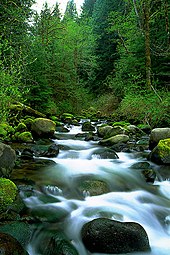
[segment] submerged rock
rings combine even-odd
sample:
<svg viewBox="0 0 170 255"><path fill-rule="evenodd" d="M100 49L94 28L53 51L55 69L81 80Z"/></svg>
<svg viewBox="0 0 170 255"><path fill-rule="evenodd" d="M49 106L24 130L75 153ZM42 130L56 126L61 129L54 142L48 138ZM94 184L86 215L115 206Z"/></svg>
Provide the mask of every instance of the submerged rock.
<svg viewBox="0 0 170 255"><path fill-rule="evenodd" d="M98 180L86 180L81 182L78 188L80 192L84 193L91 196L95 196L103 194L110 192L110 190L108 186L104 181Z"/></svg>
<svg viewBox="0 0 170 255"><path fill-rule="evenodd" d="M44 232L44 237L40 242L38 249L38 254L47 255L79 255L76 249L72 244L70 240L65 236L63 232L59 231L52 232L54 233L48 233L47 231L46 235Z"/></svg>
<svg viewBox="0 0 170 255"><path fill-rule="evenodd" d="M103 253L114 254L127 253L141 251L149 251L150 247L148 237L146 232L140 224L132 222L121 222L104 218L99 218L93 220L89 222L84 225L81 232L82 236L82 240L85 246L90 252L95 253Z"/></svg>

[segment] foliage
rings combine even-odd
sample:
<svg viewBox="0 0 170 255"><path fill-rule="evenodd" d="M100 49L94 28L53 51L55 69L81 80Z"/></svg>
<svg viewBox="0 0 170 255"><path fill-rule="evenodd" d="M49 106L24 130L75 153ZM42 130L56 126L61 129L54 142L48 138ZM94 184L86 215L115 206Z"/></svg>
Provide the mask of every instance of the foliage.
<svg viewBox="0 0 170 255"><path fill-rule="evenodd" d="M7 210L8 206L10 206L13 202L15 199L17 191L17 187L16 186L11 180L4 178L0 178L0 212L2 212L6 210Z"/></svg>
<svg viewBox="0 0 170 255"><path fill-rule="evenodd" d="M0 43L0 93L0 121L5 121L8 115L8 111L9 105L12 101L21 100L22 100L22 94L24 94L24 87L22 86L21 79L21 60L19 57L17 62L15 61L14 56L14 51L12 47L7 43L9 42L5 40L3 43L4 44ZM6 54L7 51L8 53L8 61L7 59L8 64L6 63L6 59L1 56Z"/></svg>
<svg viewBox="0 0 170 255"><path fill-rule="evenodd" d="M160 99L154 92L142 93L135 93L126 95L122 101L117 111L117 116L119 116L119 119L125 119L131 123L137 124L141 123L145 124L149 124L152 128L156 127L160 127L169 126L170 124L169 120L170 118L169 111L170 113L170 93L164 92L164 91L160 93L161 101Z"/></svg>

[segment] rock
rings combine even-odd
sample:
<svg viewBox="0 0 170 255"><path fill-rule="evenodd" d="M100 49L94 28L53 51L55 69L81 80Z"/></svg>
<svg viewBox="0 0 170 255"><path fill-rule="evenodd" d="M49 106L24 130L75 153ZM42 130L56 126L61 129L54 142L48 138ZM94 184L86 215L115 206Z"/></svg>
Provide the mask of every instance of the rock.
<svg viewBox="0 0 170 255"><path fill-rule="evenodd" d="M52 120L44 118L36 118L33 122L31 126L31 130L32 134L35 139L38 138L52 138L54 134L56 126L54 122Z"/></svg>
<svg viewBox="0 0 170 255"><path fill-rule="evenodd" d="M170 165L170 138L168 139L160 140L158 144L151 152L149 156L149 159L153 162L157 164L166 164Z"/></svg>
<svg viewBox="0 0 170 255"><path fill-rule="evenodd" d="M95 127L92 125L90 121L85 121L87 122L83 122L82 125L82 131L95 131Z"/></svg>
<svg viewBox="0 0 170 255"><path fill-rule="evenodd" d="M63 113L60 118L61 118L62 122L66 123L71 124L74 117L73 114L67 113Z"/></svg>
<svg viewBox="0 0 170 255"><path fill-rule="evenodd" d="M124 134L125 131L123 127L119 126L115 126L113 127L108 125L106 126L99 126L97 131L100 138L101 137L105 139L106 139L113 136L120 134Z"/></svg>
<svg viewBox="0 0 170 255"><path fill-rule="evenodd" d="M91 196L95 196L103 194L110 192L110 190L108 186L104 181L98 180L87 180L80 182L78 189L80 192L84 194L84 193Z"/></svg>
<svg viewBox="0 0 170 255"><path fill-rule="evenodd" d="M135 252L142 251L149 251L150 247L148 237L146 232L140 224L132 222L121 222L104 218L99 218L91 221L85 224L82 229L81 233L83 242L85 246L90 252L95 253L104 253L111 254L111 253L115 254Z"/></svg>
<svg viewBox="0 0 170 255"><path fill-rule="evenodd" d="M1 143L0 144L0 176L7 177L9 176L15 164L16 158L16 154L14 150L8 145Z"/></svg>
<svg viewBox="0 0 170 255"><path fill-rule="evenodd" d="M9 255L13 254L18 255L30 255L27 252L16 239L8 234L2 233L0 233L0 251L2 255Z"/></svg>
<svg viewBox="0 0 170 255"><path fill-rule="evenodd" d="M98 157L96 158L105 159L117 159L119 158L115 151L109 148L100 148L102 149L97 149L94 151L93 152L91 156L91 158Z"/></svg>
<svg viewBox="0 0 170 255"><path fill-rule="evenodd" d="M28 143L32 143L33 142L33 138L31 132L25 131L27 132L23 132L18 135L18 141L21 142Z"/></svg>
<svg viewBox="0 0 170 255"><path fill-rule="evenodd" d="M107 146L111 146L115 144L121 143L125 143L129 141L129 136L122 134L118 134L120 135L116 135L112 137L105 139L102 140L98 143L101 145Z"/></svg>
<svg viewBox="0 0 170 255"><path fill-rule="evenodd" d="M17 240L23 247L26 247L29 243L30 242L33 230L28 223L19 221L13 221L11 222L6 222L0 223L0 232L3 233L7 234L11 236Z"/></svg>
<svg viewBox="0 0 170 255"><path fill-rule="evenodd" d="M17 188L15 184L10 180L5 178L0 178L0 202L1 206L0 208L0 212L5 212L14 201L16 197L17 193Z"/></svg>
<svg viewBox="0 0 170 255"><path fill-rule="evenodd" d="M162 140L169 138L170 138L170 128L156 128L152 130L150 135L149 144L149 149L151 150L155 147L156 147L159 141Z"/></svg>
<svg viewBox="0 0 170 255"><path fill-rule="evenodd" d="M40 241L40 247L38 247L38 254L47 255L79 255L75 247L72 245L70 240L60 231L56 231L53 233L48 233L44 234L44 238L41 240Z"/></svg>

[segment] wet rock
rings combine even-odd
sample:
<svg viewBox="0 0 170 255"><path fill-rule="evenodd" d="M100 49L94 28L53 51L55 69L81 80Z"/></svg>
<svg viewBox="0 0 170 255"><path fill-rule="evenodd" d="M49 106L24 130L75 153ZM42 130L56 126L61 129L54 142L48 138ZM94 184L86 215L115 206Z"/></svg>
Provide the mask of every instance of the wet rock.
<svg viewBox="0 0 170 255"><path fill-rule="evenodd" d="M150 135L149 144L149 149L151 150L155 147L156 147L160 140L164 140L165 139L170 138L170 128L156 128L152 130Z"/></svg>
<svg viewBox="0 0 170 255"><path fill-rule="evenodd" d="M27 131L25 132L23 132L18 135L17 140L20 142L28 143L32 143L33 142L33 138L31 132Z"/></svg>
<svg viewBox="0 0 170 255"><path fill-rule="evenodd" d="M8 234L2 233L0 233L0 251L2 255L13 255L11 254L20 255L30 255L27 252L16 239Z"/></svg>
<svg viewBox="0 0 170 255"><path fill-rule="evenodd" d="M119 134L124 134L125 132L124 128L120 126L116 126L112 127L107 125L108 126L102 126L98 127L98 134L99 136L104 138L105 139L110 138L108 137L112 137Z"/></svg>
<svg viewBox="0 0 170 255"><path fill-rule="evenodd" d="M8 145L1 143L0 144L0 176L7 177L9 176L15 164L16 158L16 154L14 150Z"/></svg>
<svg viewBox="0 0 170 255"><path fill-rule="evenodd" d="M95 158L106 159L117 159L119 158L115 151L109 148L100 148L102 149L97 149L92 153L91 158Z"/></svg>
<svg viewBox="0 0 170 255"><path fill-rule="evenodd" d="M85 121L87 122L83 122L82 125L82 131L95 131L95 127L92 125L90 121Z"/></svg>
<svg viewBox="0 0 170 255"><path fill-rule="evenodd" d="M11 236L17 240L23 247L26 247L29 243L31 239L32 231L33 231L28 223L19 221L17 221L7 222L9 221L0 223L0 232L3 233L7 234ZM12 252L10 255L13 254Z"/></svg>
<svg viewBox="0 0 170 255"><path fill-rule="evenodd" d="M31 130L32 134L35 139L43 137L41 138L49 138L53 137L55 130L56 126L54 122L52 120L44 118L36 118L33 122L31 126Z"/></svg>
<svg viewBox="0 0 170 255"><path fill-rule="evenodd" d="M95 253L106 253L111 254L111 253L115 254L126 253L141 251L149 251L150 247L148 237L146 232L140 224L132 222L121 222L104 218L99 218L86 223L83 227L81 233L83 242L85 246L90 252Z"/></svg>
<svg viewBox="0 0 170 255"><path fill-rule="evenodd" d="M104 181L98 180L85 180L81 182L80 183L78 189L81 193L86 195L95 196L103 194L110 192L110 190L108 186Z"/></svg>
<svg viewBox="0 0 170 255"><path fill-rule="evenodd" d="M121 143L125 143L129 141L129 136L122 134L118 134L120 135L116 135L112 137L105 139L101 140L99 143L100 145L107 146L111 146L115 144Z"/></svg>
<svg viewBox="0 0 170 255"><path fill-rule="evenodd" d="M70 240L65 236L63 232L59 231L52 232L50 233L47 232L46 235L44 232L44 237L40 242L40 247L38 247L38 254L47 255L79 255L76 249L72 244Z"/></svg>

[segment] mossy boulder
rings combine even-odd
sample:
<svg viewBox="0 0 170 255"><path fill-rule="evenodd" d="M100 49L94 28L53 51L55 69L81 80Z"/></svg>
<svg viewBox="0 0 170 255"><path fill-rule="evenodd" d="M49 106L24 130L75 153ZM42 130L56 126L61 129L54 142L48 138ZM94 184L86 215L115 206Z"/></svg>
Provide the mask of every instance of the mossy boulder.
<svg viewBox="0 0 170 255"><path fill-rule="evenodd" d="M85 224L82 229L81 233L83 242L86 248L92 253L100 253L115 254L136 252L149 251L150 247L148 237L146 232L144 228L140 224L133 222L121 222L104 218L99 218L91 221Z"/></svg>
<svg viewBox="0 0 170 255"><path fill-rule="evenodd" d="M82 131L95 131L95 128L90 121L86 121L82 123Z"/></svg>
<svg viewBox="0 0 170 255"><path fill-rule="evenodd" d="M15 164L16 158L16 154L14 150L8 145L1 143L0 144L0 176L7 177L5 176L9 176Z"/></svg>
<svg viewBox="0 0 170 255"><path fill-rule="evenodd" d="M61 118L62 122L66 123L71 124L73 119L74 119L74 115L69 113L63 113L60 118Z"/></svg>
<svg viewBox="0 0 170 255"><path fill-rule="evenodd" d="M27 126L22 122L21 121L15 129L15 132L23 132L27 130Z"/></svg>
<svg viewBox="0 0 170 255"><path fill-rule="evenodd" d="M125 132L124 128L123 128L120 126L113 126L115 127L109 126L102 126L98 127L98 134L99 136L104 138L105 139L112 137L119 134L124 134Z"/></svg>
<svg viewBox="0 0 170 255"><path fill-rule="evenodd" d="M33 138L31 132L27 131L25 132L23 132L18 135L18 141L21 142L28 143L32 143L33 142Z"/></svg>
<svg viewBox="0 0 170 255"><path fill-rule="evenodd" d="M44 118L35 118L31 126L31 130L32 134L35 139L38 138L52 138L54 134L56 126L55 122L52 121L52 120Z"/></svg>
<svg viewBox="0 0 170 255"><path fill-rule="evenodd" d="M156 147L160 140L164 140L165 139L170 138L170 128L156 128L152 130L150 135L149 144L149 149L151 150L155 147Z"/></svg>
<svg viewBox="0 0 170 255"><path fill-rule="evenodd" d="M98 143L101 145L106 146L110 146L121 143L127 143L129 140L129 136L122 134L118 134L120 135L116 135L112 137L105 139L102 140Z"/></svg>
<svg viewBox="0 0 170 255"><path fill-rule="evenodd" d="M149 159L155 163L160 164L166 164L170 165L170 138L167 139L161 140L160 140L158 144L151 152L149 156Z"/></svg>
<svg viewBox="0 0 170 255"><path fill-rule="evenodd" d="M8 124L6 123L1 123L0 126L0 137L2 140L6 140L4 139L8 138L8 136L13 134L14 132L14 128Z"/></svg>
<svg viewBox="0 0 170 255"><path fill-rule="evenodd" d="M0 211L1 213L7 210L9 206L11 206L15 199L17 194L17 188L15 184L10 180L5 178L0 178Z"/></svg>

